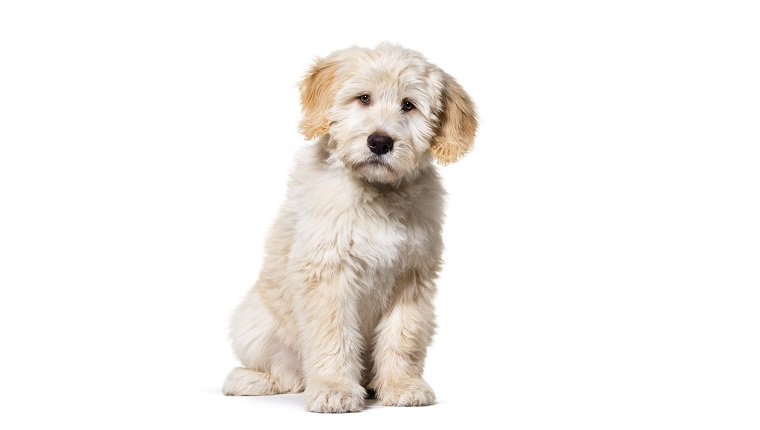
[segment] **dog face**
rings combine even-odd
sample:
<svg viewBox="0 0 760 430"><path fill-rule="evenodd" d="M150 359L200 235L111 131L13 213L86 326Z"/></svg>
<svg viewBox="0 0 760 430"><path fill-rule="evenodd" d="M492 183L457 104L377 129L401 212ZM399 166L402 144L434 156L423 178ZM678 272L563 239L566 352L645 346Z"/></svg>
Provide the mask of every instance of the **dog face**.
<svg viewBox="0 0 760 430"><path fill-rule="evenodd" d="M419 53L389 44L381 44L374 50L355 47L336 52L323 59L318 59L300 85L303 118L300 125L301 132L309 139L320 137L328 152L330 163L344 167L355 176L369 182L391 184L413 178L420 168L429 165L433 157L443 164L454 162L471 149L473 143L477 122L474 106L469 97L453 78L428 61Z"/></svg>

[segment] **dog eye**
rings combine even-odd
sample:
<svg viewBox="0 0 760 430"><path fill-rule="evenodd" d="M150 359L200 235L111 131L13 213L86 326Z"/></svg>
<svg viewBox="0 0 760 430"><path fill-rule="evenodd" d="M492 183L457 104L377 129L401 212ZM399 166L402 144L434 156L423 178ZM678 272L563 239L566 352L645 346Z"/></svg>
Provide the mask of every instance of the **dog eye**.
<svg viewBox="0 0 760 430"><path fill-rule="evenodd" d="M415 108L414 104L409 101L404 101L402 105L402 110L405 111L409 111Z"/></svg>
<svg viewBox="0 0 760 430"><path fill-rule="evenodd" d="M370 97L368 94L364 94L360 96L359 95L358 100L363 104L368 105L370 101Z"/></svg>

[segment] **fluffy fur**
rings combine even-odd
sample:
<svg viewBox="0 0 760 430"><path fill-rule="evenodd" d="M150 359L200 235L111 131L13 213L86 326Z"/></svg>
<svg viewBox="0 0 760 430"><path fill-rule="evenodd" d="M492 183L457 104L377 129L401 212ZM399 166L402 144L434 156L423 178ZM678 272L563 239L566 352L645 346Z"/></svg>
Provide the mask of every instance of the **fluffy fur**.
<svg viewBox="0 0 760 430"><path fill-rule="evenodd" d="M436 291L435 280L441 265L444 192L433 159L447 165L463 156L473 145L477 121L472 101L455 80L415 51L384 43L374 49L351 47L316 61L300 85L303 118L299 128L306 138L319 140L300 153L289 184L289 191L266 244L266 257L258 281L233 315L231 327L232 346L243 366L232 371L222 387L226 395L262 395L303 392L307 409L316 412L349 412L363 409L368 388L374 391L381 405L418 406L434 404L436 395L422 377L426 351L435 330L433 299ZM392 150L373 152L368 142L373 134L386 136L393 141Z"/></svg>

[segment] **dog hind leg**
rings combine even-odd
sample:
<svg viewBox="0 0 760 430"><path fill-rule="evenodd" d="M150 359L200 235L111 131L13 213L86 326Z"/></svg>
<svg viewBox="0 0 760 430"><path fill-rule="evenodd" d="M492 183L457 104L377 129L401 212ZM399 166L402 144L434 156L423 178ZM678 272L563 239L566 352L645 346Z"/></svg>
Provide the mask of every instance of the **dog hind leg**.
<svg viewBox="0 0 760 430"><path fill-rule="evenodd" d="M257 284L252 290L235 313L233 317L230 333L234 349L243 366L232 370L225 381L222 390L225 395L256 396L298 392L303 391L300 358L295 350L283 343L277 336L275 319L261 299Z"/></svg>

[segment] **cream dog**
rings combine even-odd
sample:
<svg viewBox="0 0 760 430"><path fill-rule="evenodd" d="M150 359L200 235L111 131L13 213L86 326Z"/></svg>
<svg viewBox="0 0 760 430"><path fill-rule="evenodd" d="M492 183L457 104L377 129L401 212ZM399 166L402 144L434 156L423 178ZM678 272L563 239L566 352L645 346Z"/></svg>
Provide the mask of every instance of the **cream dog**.
<svg viewBox="0 0 760 430"><path fill-rule="evenodd" d="M272 228L266 246L267 255L258 281L233 315L231 327L232 346L243 367L232 370L222 388L226 395L263 395L304 392L307 410L318 412L349 412L363 409L368 389L374 390L381 405L425 406L435 403L435 393L422 378L426 351L435 330L433 301L442 252L441 231L445 193L432 159L444 164L456 161L472 148L477 124L474 105L458 83L416 51L385 43L374 49L351 47L317 60L300 85L303 116L299 130L309 139L319 140L300 153L289 184L288 195Z"/></svg>

